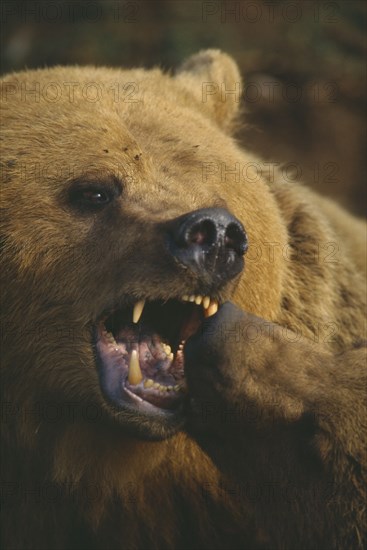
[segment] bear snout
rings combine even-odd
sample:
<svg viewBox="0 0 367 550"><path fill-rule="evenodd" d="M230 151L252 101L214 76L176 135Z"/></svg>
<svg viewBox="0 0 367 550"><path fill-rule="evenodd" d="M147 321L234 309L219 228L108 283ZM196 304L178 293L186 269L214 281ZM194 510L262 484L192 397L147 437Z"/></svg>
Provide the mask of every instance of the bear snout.
<svg viewBox="0 0 367 550"><path fill-rule="evenodd" d="M244 263L243 257L248 247L248 239L242 223L228 211L222 208L206 208L194 211L175 219L169 224L168 239L168 245L169 251L184 268L189 269L207 283L218 285L232 279L243 269Z"/></svg>

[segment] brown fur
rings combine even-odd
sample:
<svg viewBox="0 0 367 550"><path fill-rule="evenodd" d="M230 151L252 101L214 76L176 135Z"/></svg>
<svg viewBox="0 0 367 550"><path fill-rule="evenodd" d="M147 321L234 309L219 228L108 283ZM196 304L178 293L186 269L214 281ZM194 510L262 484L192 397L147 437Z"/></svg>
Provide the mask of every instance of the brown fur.
<svg viewBox="0 0 367 550"><path fill-rule="evenodd" d="M286 534L287 517L276 517L275 525L263 519L252 502L226 490L228 467L220 458L218 470L216 449L209 445L209 457L191 437L182 432L163 442L138 441L113 424L100 391L90 341L90 326L102 309L124 294L139 297L142 291L153 300L185 295L191 284L167 262L161 240L160 223L201 207L225 206L244 223L251 243L243 275L219 293L221 301L231 299L240 309L288 328L307 339L317 340L329 357L342 353L363 338L365 328L362 224L300 186L243 178L229 172L238 162L241 168L258 160L241 149L229 135L237 106L230 95L224 102L216 94L201 102L202 82L225 82L228 89L241 79L234 61L218 51L208 51L188 60L174 78L157 70L121 70L87 67L58 67L9 75L1 81L7 97L3 100L3 186L1 191L2 297L2 371L5 407L3 472L6 489L3 535L5 550L80 548L255 548L290 547L296 536L303 549L318 537L302 530L304 510L300 510L292 535ZM117 177L123 184L123 193L112 213L94 218L79 216L68 206L66 189L77 179L104 180ZM353 426L349 410L355 401L359 416L360 386L348 392L336 428L343 424L344 447L361 469L365 463L360 456L363 426ZM36 84L77 82L73 102L65 94L56 102L22 97L19 86ZM344 462L333 458L334 446L322 441L326 471L323 481L343 477L356 484L347 472L327 467ZM117 98L111 88L133 82L137 84L137 103ZM352 357L340 366L339 375L358 379L361 363ZM87 102L80 91L91 81L103 87L99 102ZM303 347L293 346L294 357L287 355L292 370L298 368ZM339 404L338 384L331 382L330 403ZM350 528L361 538L360 508ZM244 472L237 465L242 451L237 449L234 479L241 480ZM315 361L314 381L322 378L322 363ZM341 494L352 510L356 495ZM85 419L86 408L97 413L97 420ZM302 409L302 399L294 406L297 420ZM293 387L281 399L292 401ZM9 95L9 83L15 83L17 92ZM330 545L343 547L343 540L335 541ZM52 499L43 488L56 491ZM98 497L94 498L87 492L94 488ZM259 464L268 468L265 457Z"/></svg>

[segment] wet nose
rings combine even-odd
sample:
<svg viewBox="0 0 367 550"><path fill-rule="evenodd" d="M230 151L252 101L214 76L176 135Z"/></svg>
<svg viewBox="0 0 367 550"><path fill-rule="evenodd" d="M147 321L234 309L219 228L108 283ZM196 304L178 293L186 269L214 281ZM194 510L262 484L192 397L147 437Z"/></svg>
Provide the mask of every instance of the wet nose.
<svg viewBox="0 0 367 550"><path fill-rule="evenodd" d="M242 270L244 263L243 258L248 246L247 236L242 223L224 208L207 208L188 213L172 221L169 232L169 249L171 254L184 266L201 277L207 282L219 284L231 279Z"/></svg>

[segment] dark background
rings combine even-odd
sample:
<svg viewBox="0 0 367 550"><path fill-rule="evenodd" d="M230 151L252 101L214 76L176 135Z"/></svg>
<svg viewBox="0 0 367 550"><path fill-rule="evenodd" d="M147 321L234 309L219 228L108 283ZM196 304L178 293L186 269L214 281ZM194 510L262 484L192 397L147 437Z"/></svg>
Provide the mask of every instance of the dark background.
<svg viewBox="0 0 367 550"><path fill-rule="evenodd" d="M127 67L159 65L167 69L175 67L187 56L203 48L219 48L231 54L239 63L245 82L243 98L245 124L238 135L245 146L272 162L283 163L290 180L302 180L316 189L333 197L358 215L364 215L366 202L365 168L366 130L365 122L366 2L361 0L317 1L309 0L183 1L109 0L85 0L4 1L1 6L1 73L23 69L58 64L89 64Z"/></svg>

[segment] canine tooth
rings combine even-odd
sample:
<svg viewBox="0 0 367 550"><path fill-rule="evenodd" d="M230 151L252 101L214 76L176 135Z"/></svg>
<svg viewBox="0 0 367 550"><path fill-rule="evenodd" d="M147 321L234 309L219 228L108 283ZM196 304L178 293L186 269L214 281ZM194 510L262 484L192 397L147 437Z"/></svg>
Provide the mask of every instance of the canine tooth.
<svg viewBox="0 0 367 550"><path fill-rule="evenodd" d="M172 391L173 390L173 386L167 386L167 391Z"/></svg>
<svg viewBox="0 0 367 550"><path fill-rule="evenodd" d="M130 359L128 375L128 380L130 384L135 385L139 384L143 379L142 373L140 367L139 361L138 354L137 350L132 350Z"/></svg>
<svg viewBox="0 0 367 550"><path fill-rule="evenodd" d="M182 298L183 301L188 301L189 300L189 296L187 295L183 295Z"/></svg>
<svg viewBox="0 0 367 550"><path fill-rule="evenodd" d="M195 304L200 305L203 299L204 298L200 295L197 295L195 298Z"/></svg>
<svg viewBox="0 0 367 550"><path fill-rule="evenodd" d="M144 382L144 386L145 388L149 388L153 386L154 385L154 381L151 379L146 379Z"/></svg>
<svg viewBox="0 0 367 550"><path fill-rule="evenodd" d="M162 385L160 387L160 391L166 392L167 390L168 392L168 388L166 386Z"/></svg>
<svg viewBox="0 0 367 550"><path fill-rule="evenodd" d="M212 300L208 309L205 311L206 317L209 317L215 314L218 310L218 304L216 301Z"/></svg>
<svg viewBox="0 0 367 550"><path fill-rule="evenodd" d="M160 388L160 384L156 382L154 383L153 384L153 388L158 389Z"/></svg>
<svg viewBox="0 0 367 550"><path fill-rule="evenodd" d="M145 304L145 300L141 300L134 305L133 314L133 323L138 323L142 314Z"/></svg>
<svg viewBox="0 0 367 550"><path fill-rule="evenodd" d="M189 298L190 303L191 302L194 302L195 300L195 295L191 295Z"/></svg>
<svg viewBox="0 0 367 550"><path fill-rule="evenodd" d="M210 302L211 300L209 296L205 296L203 299L203 300L202 304L204 309L208 309L209 305L210 307Z"/></svg>

